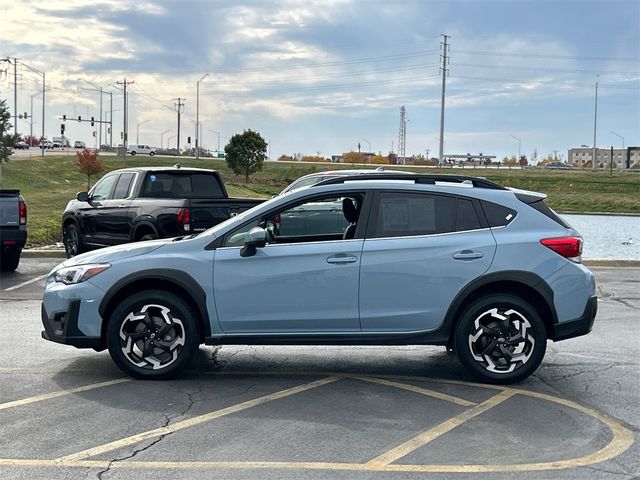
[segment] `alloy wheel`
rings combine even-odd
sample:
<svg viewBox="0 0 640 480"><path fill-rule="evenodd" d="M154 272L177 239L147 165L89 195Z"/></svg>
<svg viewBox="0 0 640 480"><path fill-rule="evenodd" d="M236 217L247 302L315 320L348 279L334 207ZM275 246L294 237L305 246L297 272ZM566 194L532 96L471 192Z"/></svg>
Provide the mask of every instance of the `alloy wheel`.
<svg viewBox="0 0 640 480"><path fill-rule="evenodd" d="M472 330L468 337L468 344L472 357L488 371L497 374L508 374L524 366L529 360L534 352L535 342L530 322L523 314L512 308L506 309L493 308L482 313L475 319Z"/></svg>

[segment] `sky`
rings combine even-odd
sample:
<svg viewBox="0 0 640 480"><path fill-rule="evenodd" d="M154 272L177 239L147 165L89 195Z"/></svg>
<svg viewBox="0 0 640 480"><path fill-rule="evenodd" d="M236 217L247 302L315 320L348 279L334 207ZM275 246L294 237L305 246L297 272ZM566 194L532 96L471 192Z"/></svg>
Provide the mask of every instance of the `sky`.
<svg viewBox="0 0 640 480"><path fill-rule="evenodd" d="M438 156L443 33L450 43L445 108L444 154L482 153L501 157L521 154L541 158L555 151L565 158L570 147L593 144L595 85L598 80L597 146L620 146L640 146L640 1L601 0L509 1L246 0L218 1L0 0L0 58L18 57L18 112L29 112L34 101L34 132L41 132L41 77L24 66L46 72L46 136L59 136L62 115L67 115L66 137L95 145L91 125L69 120L78 116L99 118L99 93L94 87L103 87L103 117L109 120L109 92L113 92L113 144L119 143L123 124L123 95L117 82L134 81L129 87L129 142L176 147L178 97L186 99L181 119L181 147L195 134L197 81L208 74L200 83L199 110L203 147L222 150L229 137L246 129L256 130L269 142L269 158L296 154L329 156L356 149L384 154L398 150L401 105L406 107L406 153ZM13 109L13 66L0 61L0 96ZM29 133L29 121L18 120L18 132Z"/></svg>

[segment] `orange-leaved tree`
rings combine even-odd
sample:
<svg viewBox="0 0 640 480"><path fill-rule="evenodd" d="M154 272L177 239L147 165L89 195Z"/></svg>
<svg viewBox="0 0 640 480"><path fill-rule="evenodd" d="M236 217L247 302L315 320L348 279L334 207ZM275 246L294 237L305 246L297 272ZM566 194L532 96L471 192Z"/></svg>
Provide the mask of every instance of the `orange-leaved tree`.
<svg viewBox="0 0 640 480"><path fill-rule="evenodd" d="M87 175L87 190L91 189L91 176L105 170L105 165L98 157L97 152L84 149L84 150L77 152L74 162L80 172Z"/></svg>

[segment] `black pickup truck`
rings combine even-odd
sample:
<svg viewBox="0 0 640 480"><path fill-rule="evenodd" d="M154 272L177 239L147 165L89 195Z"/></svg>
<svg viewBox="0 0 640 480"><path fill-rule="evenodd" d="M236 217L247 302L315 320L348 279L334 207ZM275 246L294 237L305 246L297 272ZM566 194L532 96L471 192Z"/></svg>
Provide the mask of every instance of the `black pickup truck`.
<svg viewBox="0 0 640 480"><path fill-rule="evenodd" d="M140 168L130 168L113 171L101 178L90 191L78 193L76 199L69 202L63 214L62 221L63 240L67 256L71 257L88 250L135 241L174 237L201 232L227 219L264 201L260 199L229 198L221 176L217 171L193 168L176 167Z"/></svg>
<svg viewBox="0 0 640 480"><path fill-rule="evenodd" d="M19 190L2 189L0 192L0 270L4 272L11 272L15 271L19 264L21 252L26 242L27 234L27 209L25 201Z"/></svg>

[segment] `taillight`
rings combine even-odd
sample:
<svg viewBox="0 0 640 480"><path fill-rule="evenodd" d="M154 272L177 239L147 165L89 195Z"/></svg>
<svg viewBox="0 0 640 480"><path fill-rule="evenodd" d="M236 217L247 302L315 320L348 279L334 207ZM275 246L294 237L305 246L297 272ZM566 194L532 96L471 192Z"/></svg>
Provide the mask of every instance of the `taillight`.
<svg viewBox="0 0 640 480"><path fill-rule="evenodd" d="M19 200L19 224L22 225L26 225L27 221L27 208L26 204L23 200Z"/></svg>
<svg viewBox="0 0 640 480"><path fill-rule="evenodd" d="M543 239L540 241L543 245L564 257L574 262L579 263L581 262L581 258L583 243L583 239L580 237L558 237L556 238L551 238Z"/></svg>
<svg viewBox="0 0 640 480"><path fill-rule="evenodd" d="M177 212L177 219L178 223L186 233L190 231L190 208L179 208Z"/></svg>

